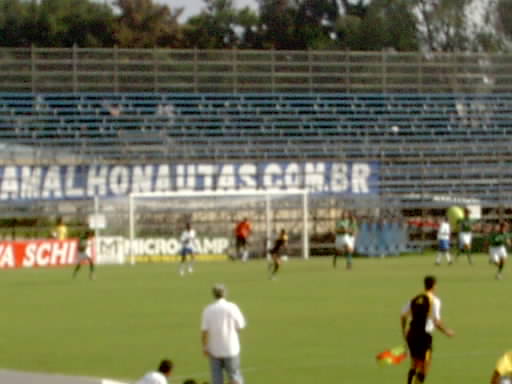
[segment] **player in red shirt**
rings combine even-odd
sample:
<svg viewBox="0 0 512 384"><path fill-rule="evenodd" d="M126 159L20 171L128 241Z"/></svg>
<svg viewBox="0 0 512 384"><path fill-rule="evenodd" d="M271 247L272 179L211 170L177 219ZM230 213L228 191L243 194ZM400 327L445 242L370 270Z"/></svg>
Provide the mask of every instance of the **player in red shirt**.
<svg viewBox="0 0 512 384"><path fill-rule="evenodd" d="M248 260L249 254L247 246L248 244L248 240L252 232L252 226L246 217L236 225L235 230L235 237L236 257L240 259L244 262Z"/></svg>

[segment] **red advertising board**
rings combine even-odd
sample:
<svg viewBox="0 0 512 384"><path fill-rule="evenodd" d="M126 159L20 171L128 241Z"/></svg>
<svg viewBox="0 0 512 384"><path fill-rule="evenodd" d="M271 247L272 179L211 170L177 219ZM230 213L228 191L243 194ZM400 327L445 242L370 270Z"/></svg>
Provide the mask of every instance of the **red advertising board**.
<svg viewBox="0 0 512 384"><path fill-rule="evenodd" d="M43 267L53 267L74 264L77 258L78 243L78 239L58 240L49 239L47 240L9 241L0 241L0 269L28 268Z"/></svg>

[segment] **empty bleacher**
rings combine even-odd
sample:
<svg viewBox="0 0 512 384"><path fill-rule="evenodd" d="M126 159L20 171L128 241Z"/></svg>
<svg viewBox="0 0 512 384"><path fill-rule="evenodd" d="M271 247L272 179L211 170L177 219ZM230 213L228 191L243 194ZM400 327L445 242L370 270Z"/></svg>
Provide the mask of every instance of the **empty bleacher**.
<svg viewBox="0 0 512 384"><path fill-rule="evenodd" d="M69 93L34 94L30 93L0 93L0 142L12 151L18 148L29 148L37 152L23 152L23 162L58 163L99 161L106 163L168 162L172 161L303 160L376 161L379 165L379 188L381 196L390 197L419 194L451 194L491 201L508 201L512 186L510 141L512 136L512 94L302 94L296 93L244 94ZM11 162L18 157L6 149L2 162ZM26 158L28 153L38 152L32 160Z"/></svg>

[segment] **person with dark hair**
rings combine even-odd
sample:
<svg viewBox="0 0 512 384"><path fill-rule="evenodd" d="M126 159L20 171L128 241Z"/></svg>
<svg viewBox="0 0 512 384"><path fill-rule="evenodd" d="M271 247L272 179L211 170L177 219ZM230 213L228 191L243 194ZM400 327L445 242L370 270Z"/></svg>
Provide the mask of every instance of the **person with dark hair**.
<svg viewBox="0 0 512 384"><path fill-rule="evenodd" d="M459 246L456 255L457 259L461 253L466 254L469 264L472 264L472 257L471 253L472 243L472 229L475 221L470 218L470 210L466 207L464 210L464 217L458 220L457 221L457 228L459 232Z"/></svg>
<svg viewBox="0 0 512 384"><path fill-rule="evenodd" d="M270 273L270 279L274 279L280 267L281 261L281 252L286 246L288 242L288 235L286 230L282 229L279 234L274 243L274 245L270 251L271 259L271 264L269 265Z"/></svg>
<svg viewBox="0 0 512 384"><path fill-rule="evenodd" d="M245 262L248 260L249 256L248 246L249 238L252 232L252 226L248 219L249 218L245 218L240 222L236 224L235 231L235 238L236 258L241 260Z"/></svg>
<svg viewBox="0 0 512 384"><path fill-rule="evenodd" d="M229 378L229 384L243 384L243 379L240 368L240 344L238 332L245 327L246 323L245 319L237 304L225 300L226 292L224 285L220 284L216 284L212 290L215 302L207 306L202 313L201 328L201 337L203 354L209 358L211 371L212 384L224 384L224 370Z"/></svg>
<svg viewBox="0 0 512 384"><path fill-rule="evenodd" d="M59 216L58 218L57 216L56 223L55 228L54 228L52 233L52 237L58 240L63 240L67 239L68 235L68 229L66 225L64 223L63 218Z"/></svg>
<svg viewBox="0 0 512 384"><path fill-rule="evenodd" d="M94 244L94 233L91 229L83 232L80 236L78 240L78 244L76 265L73 272L73 278L75 278L80 269L83 262L87 262L89 265L89 278L92 280L96 279L94 274L95 268L94 262L92 257Z"/></svg>
<svg viewBox="0 0 512 384"><path fill-rule="evenodd" d="M181 259L179 271L180 275L183 276L187 270L191 274L193 271L194 255L196 251L196 242L197 244L196 231L192 227L190 223L187 223L184 230L181 235L180 239L182 248L180 252L181 256ZM188 255L188 267L186 269L187 257Z"/></svg>
<svg viewBox="0 0 512 384"><path fill-rule="evenodd" d="M503 221L502 223L496 224L491 232L487 241L487 244L489 248L489 253L490 261L497 266L496 279L501 279L503 270L507 257L507 250L506 246L510 244L509 236L507 232L507 226Z"/></svg>
<svg viewBox="0 0 512 384"><path fill-rule="evenodd" d="M334 255L332 262L333 268L336 268L337 258L340 256L346 255L346 269L352 269L352 259L355 248L355 239L358 228L357 222L354 215L353 215L348 211L344 211L340 220L336 222L335 232L336 234Z"/></svg>
<svg viewBox="0 0 512 384"><path fill-rule="evenodd" d="M145 374L142 378L138 380L135 384L168 384L168 378L171 374L173 370L174 366L173 362L168 359L163 359L160 363L157 371L152 371Z"/></svg>
<svg viewBox="0 0 512 384"><path fill-rule="evenodd" d="M435 276L426 276L424 279L424 292L414 297L403 309L400 318L401 327L403 336L407 343L411 359L411 367L408 372L407 380L407 384L420 383L424 382L430 366L432 351L432 334L434 329L438 329L447 336L452 337L454 334L453 330L445 327L441 320L441 300L435 294L437 282Z"/></svg>

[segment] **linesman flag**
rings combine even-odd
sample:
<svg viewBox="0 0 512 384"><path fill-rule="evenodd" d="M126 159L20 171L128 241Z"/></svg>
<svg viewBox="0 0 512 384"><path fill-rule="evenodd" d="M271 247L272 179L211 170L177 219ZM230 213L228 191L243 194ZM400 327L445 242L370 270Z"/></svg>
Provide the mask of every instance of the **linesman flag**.
<svg viewBox="0 0 512 384"><path fill-rule="evenodd" d="M406 348L404 345L400 345L393 348L388 349L380 353L376 356L377 362L383 365L397 365L407 358L408 353Z"/></svg>

